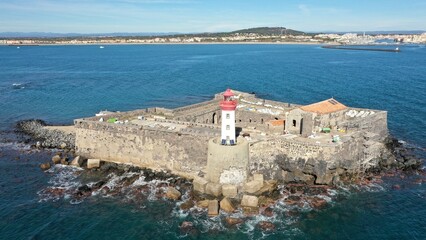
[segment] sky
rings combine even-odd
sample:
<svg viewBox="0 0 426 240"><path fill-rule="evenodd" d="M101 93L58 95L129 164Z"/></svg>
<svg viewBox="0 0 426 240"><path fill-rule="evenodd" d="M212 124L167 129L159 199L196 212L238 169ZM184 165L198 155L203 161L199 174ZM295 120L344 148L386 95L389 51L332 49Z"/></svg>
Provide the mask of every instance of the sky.
<svg viewBox="0 0 426 240"><path fill-rule="evenodd" d="M276 27L282 27L309 32L340 31L348 32L353 31L425 30L426 30L426 0L306 0L302 1L292 0L145 0L0 0L0 32L45 32L68 33L102 33L125 32L212 32L229 31L261 26Z"/></svg>

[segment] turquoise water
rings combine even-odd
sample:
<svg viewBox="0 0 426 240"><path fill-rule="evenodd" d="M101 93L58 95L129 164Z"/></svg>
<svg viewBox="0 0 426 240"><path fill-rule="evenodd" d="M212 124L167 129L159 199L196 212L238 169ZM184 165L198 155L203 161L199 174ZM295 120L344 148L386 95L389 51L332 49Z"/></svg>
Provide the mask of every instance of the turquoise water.
<svg viewBox="0 0 426 240"><path fill-rule="evenodd" d="M209 219L202 214L178 212L174 203L162 200L137 202L119 198L95 196L77 204L65 198L45 199L39 192L57 181L64 181L71 170L62 171L58 168L47 174L39 170L38 164L49 159L49 153L41 152L24 153L29 146L14 143L10 132L15 122L20 119L39 118L55 124L71 123L74 118L92 115L100 110L129 110L153 106L176 107L209 99L216 93L229 87L246 92L255 92L265 98L287 102L306 104L332 97L349 106L388 110L389 132L416 149L419 155L425 156L426 138L425 130L426 106L426 46L403 46L400 53L337 50L323 49L319 46L285 45L128 45L122 46L105 46L104 50L96 46L78 46L0 47L0 131L0 207L0 239L89 239L171 239L180 238L229 239L263 238L282 239L426 239L426 184L414 184L411 177L390 179L380 186L349 193L341 190L339 197L329 208L319 211L303 211L296 217L286 216L283 206L276 206L277 216L273 220L278 229L270 234L253 227L260 218L252 219L239 228L225 228L220 219ZM184 219L195 222L196 232L187 235L178 229ZM401 190L392 189L393 184L401 184Z"/></svg>

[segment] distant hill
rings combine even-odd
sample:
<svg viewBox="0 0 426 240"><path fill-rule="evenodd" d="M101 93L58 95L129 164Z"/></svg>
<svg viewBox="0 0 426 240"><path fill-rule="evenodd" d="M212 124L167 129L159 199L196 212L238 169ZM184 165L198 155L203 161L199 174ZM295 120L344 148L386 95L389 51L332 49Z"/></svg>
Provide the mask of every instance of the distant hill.
<svg viewBox="0 0 426 240"><path fill-rule="evenodd" d="M120 37L166 37L178 37L183 36L187 37L191 36L198 37L196 36L205 37L207 36L212 37L221 37L233 35L238 34L245 34L252 33L262 35L281 35L285 34L296 35L302 35L306 33L282 27L259 27L257 28L251 28L239 30L228 32L216 32L194 33L159 32L133 33L67 33L36 32L6 32L0 33L0 38L76 38L97 38Z"/></svg>
<svg viewBox="0 0 426 240"><path fill-rule="evenodd" d="M289 29L282 27L259 27L255 28L251 28L239 30L231 32L229 32L233 34L236 33L251 33L263 35L281 35L285 34L296 35L301 35L305 34L304 32L291 29Z"/></svg>

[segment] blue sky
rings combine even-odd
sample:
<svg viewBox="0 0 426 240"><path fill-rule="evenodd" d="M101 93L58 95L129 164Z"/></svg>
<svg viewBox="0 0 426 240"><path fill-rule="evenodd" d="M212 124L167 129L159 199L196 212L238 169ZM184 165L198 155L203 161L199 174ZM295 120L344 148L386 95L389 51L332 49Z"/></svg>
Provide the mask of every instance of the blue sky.
<svg viewBox="0 0 426 240"><path fill-rule="evenodd" d="M308 0L302 1L288 0L144 0L0 0L0 32L50 32L67 33L71 32L84 33L131 32L208 32L227 31L253 27L268 26L280 26L305 31L359 31L382 30L426 30L426 0Z"/></svg>

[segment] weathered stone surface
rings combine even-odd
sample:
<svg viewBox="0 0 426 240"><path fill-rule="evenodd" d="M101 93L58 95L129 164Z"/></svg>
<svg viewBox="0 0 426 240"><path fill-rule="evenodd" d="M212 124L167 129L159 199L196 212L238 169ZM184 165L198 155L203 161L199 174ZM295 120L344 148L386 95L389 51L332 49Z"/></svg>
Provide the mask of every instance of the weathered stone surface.
<svg viewBox="0 0 426 240"><path fill-rule="evenodd" d="M60 155L56 155L52 157L52 162L55 164L59 164L61 161L61 156Z"/></svg>
<svg viewBox="0 0 426 240"><path fill-rule="evenodd" d="M258 207L258 198L256 196L244 195L243 196L241 202L241 206L246 207Z"/></svg>
<svg viewBox="0 0 426 240"><path fill-rule="evenodd" d="M272 217L274 214L273 209L270 207L268 207L264 209L262 213L262 215L263 215L267 217Z"/></svg>
<svg viewBox="0 0 426 240"><path fill-rule="evenodd" d="M243 212L245 215L249 215L253 216L254 215L258 215L259 213L259 207L242 207Z"/></svg>
<svg viewBox="0 0 426 240"><path fill-rule="evenodd" d="M82 163L83 165L83 160L81 156L79 156L75 157L71 162L70 165L72 166L81 167Z"/></svg>
<svg viewBox="0 0 426 240"><path fill-rule="evenodd" d="M193 201L191 200L187 200L187 201L181 204L180 207L181 210L187 210L193 207L194 205Z"/></svg>
<svg viewBox="0 0 426 240"><path fill-rule="evenodd" d="M222 192L223 196L231 198L236 198L238 194L238 190L237 186L228 184L226 184L222 186Z"/></svg>
<svg viewBox="0 0 426 240"><path fill-rule="evenodd" d="M176 200L180 199L181 195L181 194L176 188L170 187L169 187L166 193L166 197L169 199Z"/></svg>
<svg viewBox="0 0 426 240"><path fill-rule="evenodd" d="M50 169L51 166L50 163L42 163L41 165L40 163L40 167L42 170L46 170Z"/></svg>
<svg viewBox="0 0 426 240"><path fill-rule="evenodd" d="M263 194L268 193L268 195L274 194L273 193L277 188L277 181L275 180L269 180L262 183L264 183L262 187L259 191L255 192L254 195L259 195Z"/></svg>
<svg viewBox="0 0 426 240"><path fill-rule="evenodd" d="M90 169L95 168L99 168L100 166L100 159L88 159L87 162L87 168Z"/></svg>
<svg viewBox="0 0 426 240"><path fill-rule="evenodd" d="M253 177L254 181L258 181L263 183L264 182L264 178L263 174L253 174Z"/></svg>
<svg viewBox="0 0 426 240"><path fill-rule="evenodd" d="M194 191L200 192L201 193L206 193L206 187L208 183L208 181L206 179L198 177L196 177L195 179L194 177L193 183L193 187Z"/></svg>
<svg viewBox="0 0 426 240"><path fill-rule="evenodd" d="M222 186L221 184L209 182L206 186L206 194L208 194L217 197L221 196L222 192Z"/></svg>
<svg viewBox="0 0 426 240"><path fill-rule="evenodd" d="M316 180L315 178L315 184L323 184L328 185L332 183L333 179L333 175L328 173L325 174L320 176L317 176Z"/></svg>
<svg viewBox="0 0 426 240"><path fill-rule="evenodd" d="M326 205L327 207L327 203L326 200L322 199L323 198L314 197L310 202L310 206L313 208L317 209L321 209L325 207Z"/></svg>
<svg viewBox="0 0 426 240"><path fill-rule="evenodd" d="M197 202L197 206L201 208L208 208L209 202L209 200L202 200Z"/></svg>
<svg viewBox="0 0 426 240"><path fill-rule="evenodd" d="M219 205L217 200L209 200L208 209L208 216L217 216L219 213Z"/></svg>
<svg viewBox="0 0 426 240"><path fill-rule="evenodd" d="M65 149L67 146L67 144L65 143L61 143L60 146L60 148Z"/></svg>
<svg viewBox="0 0 426 240"><path fill-rule="evenodd" d="M275 229L275 225L273 223L266 221L260 221L258 225L262 230L267 231L271 231Z"/></svg>
<svg viewBox="0 0 426 240"><path fill-rule="evenodd" d="M253 181L247 182L244 186L244 192L250 193L252 194L260 190L263 186L263 180L262 182L254 180Z"/></svg>
<svg viewBox="0 0 426 240"><path fill-rule="evenodd" d="M229 199L225 197L226 198L223 198L220 202L220 209L226 212L231 213L235 211L235 208Z"/></svg>
<svg viewBox="0 0 426 240"><path fill-rule="evenodd" d="M61 164L64 165L68 165L69 164L67 160L67 158L62 158L61 160Z"/></svg>
<svg viewBox="0 0 426 240"><path fill-rule="evenodd" d="M225 221L229 226L231 226L243 223L244 221L242 219L238 218L231 217L227 217L226 216Z"/></svg>
<svg viewBox="0 0 426 240"><path fill-rule="evenodd" d="M300 182L304 183L313 184L315 180L315 177L312 175L302 173L304 172L297 170L295 170L291 172L289 171L283 171L282 175L284 180L284 182Z"/></svg>

